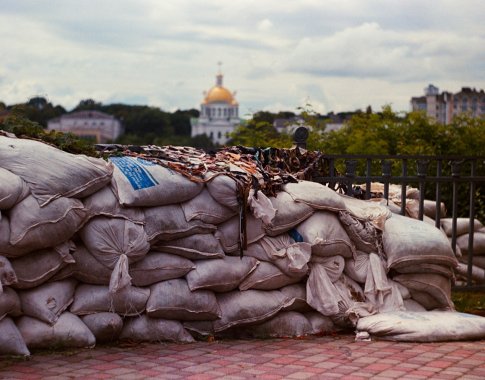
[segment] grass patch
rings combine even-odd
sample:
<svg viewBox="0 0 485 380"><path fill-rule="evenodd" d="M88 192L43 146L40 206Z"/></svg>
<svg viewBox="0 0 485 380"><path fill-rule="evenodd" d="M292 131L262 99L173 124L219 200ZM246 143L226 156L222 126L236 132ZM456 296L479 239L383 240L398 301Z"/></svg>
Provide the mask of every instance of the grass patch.
<svg viewBox="0 0 485 380"><path fill-rule="evenodd" d="M458 291L452 291L452 299L455 305L456 310L460 312L475 314L485 316L485 291L466 291L462 292Z"/></svg>

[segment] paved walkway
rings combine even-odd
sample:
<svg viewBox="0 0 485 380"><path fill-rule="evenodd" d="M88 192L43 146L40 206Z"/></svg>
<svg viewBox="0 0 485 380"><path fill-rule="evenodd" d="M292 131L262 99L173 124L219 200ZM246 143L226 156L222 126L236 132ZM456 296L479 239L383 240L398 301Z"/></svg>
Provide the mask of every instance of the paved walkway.
<svg viewBox="0 0 485 380"><path fill-rule="evenodd" d="M366 342L354 342L354 335L340 335L333 337L315 337L303 339L235 340L181 344L172 343L123 345L119 346L99 346L94 349L70 350L59 352L34 352L29 360L0 358L0 379L69 379L73 378L92 379L247 379L330 379L335 378L356 379L485 379L485 341L417 344L380 341Z"/></svg>

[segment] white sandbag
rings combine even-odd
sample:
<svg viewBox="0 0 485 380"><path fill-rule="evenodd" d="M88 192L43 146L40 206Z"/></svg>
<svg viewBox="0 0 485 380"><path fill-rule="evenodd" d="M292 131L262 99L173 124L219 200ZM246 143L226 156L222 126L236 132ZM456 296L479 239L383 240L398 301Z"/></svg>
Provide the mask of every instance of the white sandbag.
<svg viewBox="0 0 485 380"><path fill-rule="evenodd" d="M150 293L150 289L141 287L131 286L127 286L115 293L109 292L109 297L111 306L109 311L113 311L122 316L133 316L142 314L146 308Z"/></svg>
<svg viewBox="0 0 485 380"><path fill-rule="evenodd" d="M147 303L146 310L148 316L155 318L159 318L179 320L213 320L220 317L220 310L215 296L213 292L208 290L190 290L185 279L173 279L155 284L150 287L151 293Z"/></svg>
<svg viewBox="0 0 485 380"><path fill-rule="evenodd" d="M456 218L456 236L467 234L470 232L470 222L469 218ZM447 236L452 236L453 218L444 218L440 220L441 226L445 232ZM483 224L477 219L474 219L473 224L473 230L476 232L483 228Z"/></svg>
<svg viewBox="0 0 485 380"><path fill-rule="evenodd" d="M403 302L404 308L406 311L421 312L426 312L426 308L420 304L416 301L412 299L405 299Z"/></svg>
<svg viewBox="0 0 485 380"><path fill-rule="evenodd" d="M215 292L227 292L236 289L244 278L254 271L258 265L258 260L254 258L245 256L241 258L229 256L226 256L221 259L195 260L195 269L186 274L186 278L189 289L192 291L199 289L204 289L211 290Z"/></svg>
<svg viewBox="0 0 485 380"><path fill-rule="evenodd" d="M220 243L213 234L205 233L200 233L181 238L168 241L159 241L152 244L152 249L174 254L192 260L213 259L225 257L224 251Z"/></svg>
<svg viewBox="0 0 485 380"><path fill-rule="evenodd" d="M152 251L150 251L142 260L137 262L130 267L129 272L134 286L148 286L160 281L182 277L194 269L195 269L195 264L189 260L179 256L167 253Z"/></svg>
<svg viewBox="0 0 485 380"><path fill-rule="evenodd" d="M475 254L472 258L472 262L474 266L485 269L485 256L475 256ZM459 260L461 263L468 264L469 255L463 255Z"/></svg>
<svg viewBox="0 0 485 380"><path fill-rule="evenodd" d="M217 230L214 235L220 242L226 254L239 252L240 246L240 220L239 216L236 216L219 225ZM256 219L253 215L249 214L247 215L246 228L247 244L253 243L262 238L265 234L261 219Z"/></svg>
<svg viewBox="0 0 485 380"><path fill-rule="evenodd" d="M227 175L222 174L218 175L213 175L216 173L208 173L205 177L208 181L206 182L206 186L208 191L213 198L217 200L220 204L232 210L237 211L239 210L238 194L237 189L236 181L234 179Z"/></svg>
<svg viewBox="0 0 485 380"><path fill-rule="evenodd" d="M345 205L347 211L355 218L363 222L369 222L376 228L383 230L385 221L391 216L391 210L386 206L375 201L375 199L371 200L364 200L339 194Z"/></svg>
<svg viewBox="0 0 485 380"><path fill-rule="evenodd" d="M392 280L388 279L384 260L375 253L371 253L369 256L368 272L366 278L364 289L365 296L368 301L375 306L376 310L381 312L386 311L402 310L404 308L402 299L398 288L391 283Z"/></svg>
<svg viewBox="0 0 485 380"><path fill-rule="evenodd" d="M86 220L88 214L81 201L77 199L63 197L55 199L45 206L41 208L33 196L30 195L13 207L10 211L10 243L14 246L22 250L29 252L55 246L70 239L82 226Z"/></svg>
<svg viewBox="0 0 485 380"><path fill-rule="evenodd" d="M345 259L340 256L335 256L325 257L313 256L311 260L312 266L319 265L323 266L327 274L332 282L337 281L341 276L344 270L345 266Z"/></svg>
<svg viewBox="0 0 485 380"><path fill-rule="evenodd" d="M339 219L348 235L351 241L358 250L368 253L374 252L377 253L382 253L382 240L380 231L370 222L361 220L354 217L347 211L342 211L338 213Z"/></svg>
<svg viewBox="0 0 485 380"><path fill-rule="evenodd" d="M419 219L419 207L420 203L419 199L407 199L405 208L406 212L406 215L410 217L415 219ZM433 221L433 224L436 217L436 201L424 199L423 204L423 216ZM440 218L444 218L446 215L446 208L444 204L445 203L441 203L440 208Z"/></svg>
<svg viewBox="0 0 485 380"><path fill-rule="evenodd" d="M133 157L126 156L122 157L110 157L109 160L115 166L112 183L118 198L121 205L126 206L139 206L143 207L156 206L179 203L191 199L201 192L203 188L203 184L192 181L175 171L139 157Z"/></svg>
<svg viewBox="0 0 485 380"><path fill-rule="evenodd" d="M345 258L349 258L353 256L354 248L347 233L341 224L336 214L329 211L318 211L295 228L298 233L302 237L302 241L312 244L312 255L325 256L341 256Z"/></svg>
<svg viewBox="0 0 485 380"><path fill-rule="evenodd" d="M323 315L328 316L336 315L339 311L339 307L338 305L339 299L337 291L327 273L323 264L315 264L311 266L310 274L306 284L307 303L313 308Z"/></svg>
<svg viewBox="0 0 485 380"><path fill-rule="evenodd" d="M190 343L195 341L193 337L188 333L179 321L156 318L151 318L146 315L140 315L142 316L126 319L120 336L121 341L122 340L156 342L167 341L185 343Z"/></svg>
<svg viewBox="0 0 485 380"><path fill-rule="evenodd" d="M148 253L150 246L143 226L121 218L108 218L101 215L90 220L82 229L79 234L84 244L91 254L100 262L106 266L113 269L110 281L110 291L114 292L130 284L130 279L128 271L128 265L142 259Z"/></svg>
<svg viewBox="0 0 485 380"><path fill-rule="evenodd" d="M109 268L113 268L122 254L126 255L132 263L142 259L148 252L150 248L143 226L121 218L109 218L101 216L92 219L82 228L79 234L84 244L91 254L100 262Z"/></svg>
<svg viewBox="0 0 485 380"><path fill-rule="evenodd" d="M338 329L333 322L331 318L324 316L320 313L315 311L304 312L303 314L307 319L312 327L311 335L327 335L332 334L338 331Z"/></svg>
<svg viewBox="0 0 485 380"><path fill-rule="evenodd" d="M17 327L11 318L4 318L0 320L0 356L5 355L9 355L30 356L30 352L27 347L22 336L19 331Z"/></svg>
<svg viewBox="0 0 485 380"><path fill-rule="evenodd" d="M215 225L204 223L201 221L195 220L187 222L181 206L178 204L145 208L145 227L146 233L151 244L153 244L160 240L172 240L196 234L213 233L216 229Z"/></svg>
<svg viewBox="0 0 485 380"><path fill-rule="evenodd" d="M254 271L253 271L243 280L238 288L242 291L250 289L267 290L275 290L287 285L298 283L304 275L304 274L299 277L295 276L291 277L282 272L274 265L268 262L261 261L259 264Z"/></svg>
<svg viewBox="0 0 485 380"><path fill-rule="evenodd" d="M268 261L277 266L281 271L289 276L295 276L300 277L308 272L308 265L307 265L311 258L311 244L303 242L295 242L287 233L273 237L264 237L254 244L260 244L263 249L270 258L269 260L262 260L264 261Z"/></svg>
<svg viewBox="0 0 485 380"><path fill-rule="evenodd" d="M256 325L251 326L237 327L237 336L244 338L293 338L306 336L313 333L313 328L309 321L303 314L293 311L282 311L269 320Z"/></svg>
<svg viewBox="0 0 485 380"><path fill-rule="evenodd" d="M68 312L64 312L60 316L56 323L52 326L35 318L27 316L22 316L17 322L17 326L26 344L29 349L40 348L88 348L94 347L96 341L94 336L85 324L81 320L80 318L73 314Z"/></svg>
<svg viewBox="0 0 485 380"><path fill-rule="evenodd" d="M214 330L212 321L184 321L183 326L186 330L190 332L190 334L198 340L206 340L210 337L218 336L219 337L224 335L220 333L216 334Z"/></svg>
<svg viewBox="0 0 485 380"><path fill-rule="evenodd" d="M216 295L221 312L221 318L217 320L213 321L213 327L215 332L219 332L234 326L239 326L251 324L261 323L275 315L290 301L283 293L278 290L267 291L257 290L252 290L242 291L237 290L225 293L220 293Z"/></svg>
<svg viewBox="0 0 485 380"><path fill-rule="evenodd" d="M36 251L11 261L12 266L17 278L14 287L18 289L26 289L35 287L44 283L63 268L70 264L76 262L70 252L76 248L73 242L69 241L55 247Z"/></svg>
<svg viewBox="0 0 485 380"><path fill-rule="evenodd" d="M482 268L475 265L472 265L471 272L471 277L472 281L478 284L480 284L485 283L485 269ZM457 277L467 281L468 277L468 264L459 263L457 267L455 269Z"/></svg>
<svg viewBox="0 0 485 380"><path fill-rule="evenodd" d="M79 284L74 295L74 300L70 308L70 312L79 315L83 315L92 314L100 312L115 312L123 316L132 316L141 314L145 309L150 293L149 289L140 287L128 286L116 293L109 292L109 288L106 286L97 285Z"/></svg>
<svg viewBox="0 0 485 380"><path fill-rule="evenodd" d="M122 330L123 326L123 320L118 314L114 313L105 312L101 312L83 316L82 315L81 319L93 334L95 337L97 343L106 342L112 342L117 341Z"/></svg>
<svg viewBox="0 0 485 380"><path fill-rule="evenodd" d="M29 249L22 248L16 247L10 244L10 222L7 216L3 215L0 219L0 255L2 255L9 258L13 258L21 256L29 252Z"/></svg>
<svg viewBox="0 0 485 380"><path fill-rule="evenodd" d="M82 198L95 192L110 182L113 170L112 166L101 159L78 154L67 153L42 142L25 139L17 139L0 136L0 166L21 177L29 186L33 195L38 201L41 207L60 197L71 197Z"/></svg>
<svg viewBox="0 0 485 380"><path fill-rule="evenodd" d="M78 280L84 283L98 285L108 285L110 281L112 270L97 260L82 243L76 246L76 250L72 254L72 255L76 263L70 264L72 276Z"/></svg>
<svg viewBox="0 0 485 380"><path fill-rule="evenodd" d="M6 257L0 256L0 298L3 291L4 286L16 284L18 280L16 273L11 263Z"/></svg>
<svg viewBox="0 0 485 380"><path fill-rule="evenodd" d="M217 201L210 194L206 187L202 192L193 198L181 204L186 220L189 222L193 220L199 220L208 224L219 224L229 219L236 214L236 212L224 206Z"/></svg>
<svg viewBox="0 0 485 380"><path fill-rule="evenodd" d="M20 291L18 293L23 314L36 318L50 325L55 324L60 316L69 306L73 301L74 294L77 283L74 279L67 279L62 281L47 283L32 289Z"/></svg>
<svg viewBox="0 0 485 380"><path fill-rule="evenodd" d="M359 283L364 284L366 280L369 267L369 254L358 250L356 250L354 257L345 260L345 265L344 270L345 274L355 281Z"/></svg>
<svg viewBox="0 0 485 380"><path fill-rule="evenodd" d="M337 290L339 312L335 315L331 316L332 320L336 325L347 327L354 326L358 319L362 317L374 314L378 312L375 306L366 300L365 295L360 285L348 277L344 273L334 284L334 285Z"/></svg>
<svg viewBox="0 0 485 380"><path fill-rule="evenodd" d="M14 317L21 315L21 309L20 300L17 293L12 288L5 287L3 291L0 295L0 321L8 315Z"/></svg>
<svg viewBox="0 0 485 380"><path fill-rule="evenodd" d="M121 206L116 197L111 186L104 186L103 188L83 200L83 202L91 217L100 215L115 218L124 218L135 223L144 223L144 214L142 209L137 207L125 207Z"/></svg>
<svg viewBox="0 0 485 380"><path fill-rule="evenodd" d="M385 228L383 234L383 242L384 248L387 258L388 269L393 269L405 266L418 266L423 263L429 263L445 265L451 267L455 267L457 263L455 256L447 239L440 230L424 222L414 219L395 214L386 221Z"/></svg>
<svg viewBox="0 0 485 380"><path fill-rule="evenodd" d="M76 289L73 302L69 310L72 313L78 315L84 315L102 312L107 312L114 311L111 304L108 286L84 284L80 283Z"/></svg>
<svg viewBox="0 0 485 380"><path fill-rule="evenodd" d="M427 274L401 274L393 277L393 279L408 288L413 298L428 310L438 309L443 310L454 310L454 306L451 297L451 280L447 277L436 274L429 273Z"/></svg>
<svg viewBox="0 0 485 380"><path fill-rule="evenodd" d="M379 339L408 342L435 342L458 341L485 339L485 318L483 317L464 313L436 311L430 312L420 312L403 311L399 312L382 313L360 319L357 324L357 334L364 332Z"/></svg>
<svg viewBox="0 0 485 380"><path fill-rule="evenodd" d="M301 282L299 283L293 284L285 286L279 289L289 300L285 307L281 310L287 311L291 311L306 312L313 310L308 304L306 300L306 285Z"/></svg>
<svg viewBox="0 0 485 380"><path fill-rule="evenodd" d="M265 225L270 225L276 215L277 209L273 207L272 203L268 197L264 193L260 191L255 191L254 189L250 189L247 201L247 205L248 205L251 212L255 217L262 220Z"/></svg>
<svg viewBox="0 0 485 380"><path fill-rule="evenodd" d="M316 182L306 181L300 181L297 183L288 183L284 185L282 189L292 197L294 201L304 203L310 205L315 209L336 211L345 210L345 204L339 195L333 190L328 187Z"/></svg>
<svg viewBox="0 0 485 380"><path fill-rule="evenodd" d="M314 209L308 204L294 201L292 197L286 192L283 191L276 194L276 197L269 197L270 201L276 212L275 216L270 224L265 224L264 229L269 236L274 236L283 234L304 221L314 213Z"/></svg>
<svg viewBox="0 0 485 380"><path fill-rule="evenodd" d="M248 256L257 258L260 261L266 261L271 263L278 267L282 272L289 276L293 276L300 277L308 272L308 263L311 257L311 244L302 242L296 243L287 233L273 237L265 236L258 241L249 245L247 250L244 254Z"/></svg>
<svg viewBox="0 0 485 380"><path fill-rule="evenodd" d="M13 207L14 205L22 200L30 193L30 189L24 181L20 177L9 171L0 167L0 210L7 210Z"/></svg>
<svg viewBox="0 0 485 380"><path fill-rule="evenodd" d="M485 232L475 232L473 236L473 255L485 255ZM456 243L463 255L468 255L469 234L465 234L458 237Z"/></svg>
<svg viewBox="0 0 485 380"><path fill-rule="evenodd" d="M454 279L454 274L456 270L456 267L452 267L439 264L434 264L422 263L418 266L406 266L400 267L395 269L395 272L404 274L409 273L433 273L442 275L451 279Z"/></svg>

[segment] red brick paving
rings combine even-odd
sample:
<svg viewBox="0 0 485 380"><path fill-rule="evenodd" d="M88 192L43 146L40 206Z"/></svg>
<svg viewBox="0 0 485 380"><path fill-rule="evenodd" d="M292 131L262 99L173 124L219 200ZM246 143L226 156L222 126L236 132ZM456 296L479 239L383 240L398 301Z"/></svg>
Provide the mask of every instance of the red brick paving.
<svg viewBox="0 0 485 380"><path fill-rule="evenodd" d="M355 342L352 334L330 337L314 337L306 339L232 340L186 344L168 343L148 343L114 346L99 346L95 348L52 352L34 352L29 359L9 358L0 358L0 379L44 380L81 379L184 379L205 380L222 379L226 380L253 379L344 379L348 380L383 379L464 379L469 380L485 378L485 342L407 343L379 341Z"/></svg>

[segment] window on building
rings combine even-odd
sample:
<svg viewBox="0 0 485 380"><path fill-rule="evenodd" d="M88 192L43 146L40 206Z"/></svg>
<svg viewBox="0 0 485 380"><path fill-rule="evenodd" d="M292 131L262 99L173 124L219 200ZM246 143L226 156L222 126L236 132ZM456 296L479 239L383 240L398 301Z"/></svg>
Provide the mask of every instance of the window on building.
<svg viewBox="0 0 485 380"><path fill-rule="evenodd" d="M220 131L218 133L218 139L220 139L222 135Z"/></svg>
<svg viewBox="0 0 485 380"><path fill-rule="evenodd" d="M210 135L211 140L213 137L213 133L211 130Z"/></svg>

